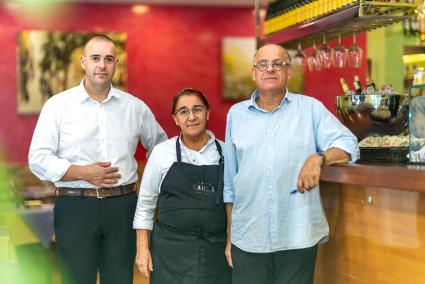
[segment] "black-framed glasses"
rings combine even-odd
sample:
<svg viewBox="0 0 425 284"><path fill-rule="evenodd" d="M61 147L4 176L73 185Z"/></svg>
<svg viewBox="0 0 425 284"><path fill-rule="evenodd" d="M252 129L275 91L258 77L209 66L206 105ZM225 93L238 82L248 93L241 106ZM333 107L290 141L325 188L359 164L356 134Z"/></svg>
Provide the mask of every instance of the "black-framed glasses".
<svg viewBox="0 0 425 284"><path fill-rule="evenodd" d="M208 109L206 106L198 105L200 106L194 106L191 110L187 109L189 108L183 107L176 111L175 112L174 114L179 116L183 118L185 118L189 117L191 111L193 115L197 116L199 115Z"/></svg>
<svg viewBox="0 0 425 284"><path fill-rule="evenodd" d="M280 59L276 60L273 60L271 63L272 68L274 71L278 71L282 70L285 66L289 67L291 64ZM269 65L270 64L268 60L260 60L254 64L254 67L260 71L265 71L268 69Z"/></svg>

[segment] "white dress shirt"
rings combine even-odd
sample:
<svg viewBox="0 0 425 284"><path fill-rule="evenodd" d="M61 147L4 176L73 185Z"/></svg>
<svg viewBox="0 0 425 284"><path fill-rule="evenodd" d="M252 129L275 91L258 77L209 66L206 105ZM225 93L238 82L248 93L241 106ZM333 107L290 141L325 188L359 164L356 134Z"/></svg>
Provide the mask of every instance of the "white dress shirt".
<svg viewBox="0 0 425 284"><path fill-rule="evenodd" d="M176 136L156 146L151 154L145 167L141 183L133 226L134 229L145 229L152 230L153 226L153 218L161 185L172 164L177 161L176 150ZM182 162L199 166L204 165L218 165L220 158L215 142L215 137L213 133L207 130L207 133L210 137L209 141L203 148L198 151L191 150L182 143L180 137L181 154ZM224 152L224 143L218 140L222 148Z"/></svg>
<svg viewBox="0 0 425 284"><path fill-rule="evenodd" d="M98 162L111 162L113 167L118 167L121 177L116 185L124 185L137 181L137 162L134 156L139 140L150 152L156 144L167 139L166 134L157 122L151 111L143 101L127 93L111 87L106 99L101 103L91 99L85 89L82 81L79 85L53 96L45 103L39 117L33 136L29 152L29 167L34 174L41 179L54 182L57 187L91 188L95 186L83 180L69 181L60 181L71 165L86 165Z"/></svg>

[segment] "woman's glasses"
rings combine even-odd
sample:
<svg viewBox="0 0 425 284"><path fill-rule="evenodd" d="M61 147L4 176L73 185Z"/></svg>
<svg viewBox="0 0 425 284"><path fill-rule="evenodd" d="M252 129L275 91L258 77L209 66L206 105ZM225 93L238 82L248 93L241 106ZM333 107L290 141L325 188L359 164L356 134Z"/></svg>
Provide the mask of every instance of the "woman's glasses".
<svg viewBox="0 0 425 284"><path fill-rule="evenodd" d="M191 110L185 107L183 107L173 113L176 115L177 115L182 118L188 118L190 114L191 111L194 116L197 116L201 114L208 109L206 106L196 106L191 109Z"/></svg>

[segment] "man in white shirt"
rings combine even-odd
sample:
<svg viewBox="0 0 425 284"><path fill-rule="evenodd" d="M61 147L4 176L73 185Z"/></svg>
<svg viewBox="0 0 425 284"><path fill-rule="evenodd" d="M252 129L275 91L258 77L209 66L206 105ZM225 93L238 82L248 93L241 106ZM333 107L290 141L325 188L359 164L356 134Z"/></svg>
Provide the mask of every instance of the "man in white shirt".
<svg viewBox="0 0 425 284"><path fill-rule="evenodd" d="M151 111L142 100L112 87L111 82L118 61L113 41L105 35L96 35L86 43L80 60L86 76L80 85L53 96L44 105L35 129L29 153L29 168L39 179L53 181L57 188L57 198L55 206L55 229L58 255L61 262L62 283L96 283L97 272L99 271L101 283L133 283L133 269L135 253L135 234L132 225L137 199L135 184L137 180L137 162L134 157L139 140L150 152L156 144L168 138L155 119Z"/></svg>

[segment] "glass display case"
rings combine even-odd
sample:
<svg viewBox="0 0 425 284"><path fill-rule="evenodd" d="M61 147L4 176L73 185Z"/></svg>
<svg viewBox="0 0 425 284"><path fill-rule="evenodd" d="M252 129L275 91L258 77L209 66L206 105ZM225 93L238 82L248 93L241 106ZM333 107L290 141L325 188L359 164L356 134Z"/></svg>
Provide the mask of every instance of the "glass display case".
<svg viewBox="0 0 425 284"><path fill-rule="evenodd" d="M422 84L413 84L410 89L409 108L409 161L413 163L421 163L425 164L425 83L419 82Z"/></svg>

